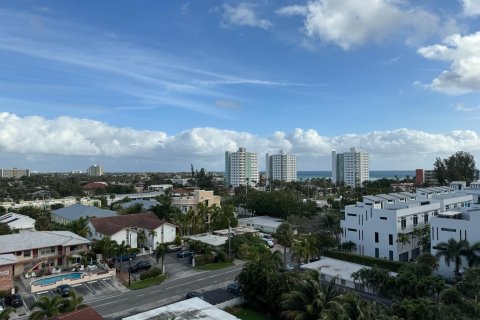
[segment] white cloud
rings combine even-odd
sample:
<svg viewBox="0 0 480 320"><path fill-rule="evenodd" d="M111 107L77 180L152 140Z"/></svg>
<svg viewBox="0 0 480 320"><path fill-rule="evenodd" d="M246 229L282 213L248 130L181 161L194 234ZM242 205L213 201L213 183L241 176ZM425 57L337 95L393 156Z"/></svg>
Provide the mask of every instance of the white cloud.
<svg viewBox="0 0 480 320"><path fill-rule="evenodd" d="M480 31L469 35L463 36L455 34L445 38L442 43L419 48L418 53L427 59L443 61L451 63L449 69L443 71L427 86L433 90L453 94L461 94L471 92L480 92Z"/></svg>
<svg viewBox="0 0 480 320"><path fill-rule="evenodd" d="M467 130L444 133L430 133L416 130L402 129L387 131L376 131L359 134L346 134L338 136L324 136L314 129L305 130L298 128L291 132L276 131L270 136L264 137L245 132L212 128L194 128L172 135L159 131L136 130L131 128L118 128L102 122L70 117L61 117L52 119L36 116L22 117L12 113L0 113L0 154L4 166L19 166L19 159L43 159L31 163L32 169L43 170L53 158L64 157L55 170L70 170L70 163L87 158L92 162L101 162L94 159L104 159L117 162L117 168L108 168L113 171L145 171L145 163L154 164L155 169L164 171L188 168L190 163L212 170L223 170L223 155L226 150L234 151L243 146L250 150L259 153L260 160L263 154L276 152L280 149L297 154L299 161L299 170L318 169L330 169L330 154L332 150L343 151L353 146L371 153L371 169L413 169L417 167L430 166L436 157L449 155L459 150L471 152L475 155L480 156L480 135L476 132ZM82 162L82 169L89 162ZM14 159L8 164L5 159Z"/></svg>
<svg viewBox="0 0 480 320"><path fill-rule="evenodd" d="M480 111L480 104L479 106L471 107L466 107L463 103L459 103L455 105L455 110L458 111L465 112Z"/></svg>
<svg viewBox="0 0 480 320"><path fill-rule="evenodd" d="M265 30L271 27L272 23L266 19L262 19L258 17L255 11L255 6L251 4L241 3L236 7L226 3L224 3L221 8L222 12L222 26L242 26L257 27Z"/></svg>
<svg viewBox="0 0 480 320"><path fill-rule="evenodd" d="M463 6L463 14L466 16L471 17L475 16L480 15L480 0L462 0Z"/></svg>
<svg viewBox="0 0 480 320"><path fill-rule="evenodd" d="M440 18L422 9L416 8L404 8L404 1L390 0L313 0L302 6L296 5L284 7L276 11L278 15L304 15L304 33L311 38L318 38L326 42L332 42L347 50L354 46L358 46L370 41L379 42L402 30L409 32L406 41L410 43L415 43L432 34L438 33L442 29L439 25ZM452 28L450 20L447 28Z"/></svg>

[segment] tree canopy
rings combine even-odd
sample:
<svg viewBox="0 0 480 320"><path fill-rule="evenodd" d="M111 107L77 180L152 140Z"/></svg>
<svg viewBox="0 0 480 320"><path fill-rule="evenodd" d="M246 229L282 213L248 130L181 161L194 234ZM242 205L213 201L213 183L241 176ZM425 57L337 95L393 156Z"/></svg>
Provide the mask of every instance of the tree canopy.
<svg viewBox="0 0 480 320"><path fill-rule="evenodd" d="M444 185L448 182L455 181L465 181L469 183L475 180L476 172L477 169L475 165L475 161L473 155L467 152L459 151L445 159L437 158L434 164L434 171L437 179L440 185Z"/></svg>

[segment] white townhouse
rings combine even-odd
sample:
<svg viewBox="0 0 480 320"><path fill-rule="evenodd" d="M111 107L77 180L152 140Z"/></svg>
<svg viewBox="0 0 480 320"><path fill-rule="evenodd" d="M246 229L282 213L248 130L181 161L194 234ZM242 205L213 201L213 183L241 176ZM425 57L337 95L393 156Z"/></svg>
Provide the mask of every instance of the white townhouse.
<svg viewBox="0 0 480 320"><path fill-rule="evenodd" d="M174 242L176 235L176 225L172 224L160 219L153 213L139 213L137 214L121 215L109 217L97 218L90 218L88 225L91 235L88 237L93 240L99 240L107 236L119 244L123 242L132 248L138 248L143 244L138 241L139 234L143 234L144 238L143 247L154 249L157 243Z"/></svg>
<svg viewBox="0 0 480 320"><path fill-rule="evenodd" d="M456 194L452 188L446 187L434 187L432 188L420 188L414 193L404 192L385 194L381 194L374 196L364 196L363 201L345 207L345 217L340 221L342 235L341 242L354 241L357 245L357 254L398 261L408 261L416 258L420 253L419 236L418 231L428 225L434 217L441 213L462 208L471 208L473 196L462 194Z"/></svg>

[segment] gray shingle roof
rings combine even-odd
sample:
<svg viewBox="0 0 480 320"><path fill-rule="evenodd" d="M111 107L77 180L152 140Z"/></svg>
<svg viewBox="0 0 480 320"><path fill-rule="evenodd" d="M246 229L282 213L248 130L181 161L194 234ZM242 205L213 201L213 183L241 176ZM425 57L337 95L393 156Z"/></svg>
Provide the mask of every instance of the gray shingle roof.
<svg viewBox="0 0 480 320"><path fill-rule="evenodd" d="M18 261L16 257L12 254L2 254L4 255L0 255L0 266L16 264L15 263Z"/></svg>
<svg viewBox="0 0 480 320"><path fill-rule="evenodd" d="M74 205L52 211L52 214L56 215L65 219L71 221L77 220L81 218L94 217L106 217L119 215L115 211L102 209L95 207L91 206L87 206L80 204L74 204Z"/></svg>
<svg viewBox="0 0 480 320"><path fill-rule="evenodd" d="M66 246L82 244L88 244L90 241L69 231L38 231L34 232L29 232L14 234L0 236L0 254L32 249L59 246Z"/></svg>

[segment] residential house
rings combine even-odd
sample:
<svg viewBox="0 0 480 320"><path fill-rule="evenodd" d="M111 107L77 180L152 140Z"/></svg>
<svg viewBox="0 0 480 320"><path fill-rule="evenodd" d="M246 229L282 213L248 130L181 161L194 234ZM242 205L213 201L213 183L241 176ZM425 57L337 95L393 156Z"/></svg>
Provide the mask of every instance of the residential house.
<svg viewBox="0 0 480 320"><path fill-rule="evenodd" d="M110 210L102 209L92 206L88 206L80 204L75 204L70 206L52 211L51 214L52 221L62 224L67 224L72 222L81 218L104 217L117 216L118 214L117 212Z"/></svg>
<svg viewBox="0 0 480 320"><path fill-rule="evenodd" d="M276 232L276 230L284 220L279 218L276 218L268 216L253 216L253 217L238 219L238 226L247 226L259 230L259 231L272 234Z"/></svg>
<svg viewBox="0 0 480 320"><path fill-rule="evenodd" d="M135 199L137 200L132 200L128 202L122 203L120 205L123 209L127 209L138 204L141 204L142 206L143 211L148 211L152 209L154 207L159 204L159 202L155 200Z"/></svg>
<svg viewBox="0 0 480 320"><path fill-rule="evenodd" d="M107 236L119 244L123 242L132 248L139 248L141 245L138 240L140 234L143 234L144 240L143 246L149 248L154 248L157 242L159 243L174 242L176 235L176 226L163 220L160 220L154 213L139 213L137 214L120 215L111 217L95 218L90 218L88 225L91 233L90 238L93 240L99 240Z"/></svg>
<svg viewBox="0 0 480 320"><path fill-rule="evenodd" d="M21 273L42 268L67 267L72 263L68 257L79 258L81 253L87 252L87 246L90 242L89 240L79 236L69 231L35 231L29 232L27 236L23 233L13 234L0 236L0 255L9 254L13 254L17 260L13 270L13 275L20 275Z"/></svg>
<svg viewBox="0 0 480 320"><path fill-rule="evenodd" d="M89 183L82 186L82 189L86 194L91 195L95 194L96 190L102 190L107 188L108 184L105 182L91 182L93 183Z"/></svg>
<svg viewBox="0 0 480 320"><path fill-rule="evenodd" d="M4 223L8 225L10 228L16 232L24 232L35 231L35 219L33 219L25 215L14 213L11 212L0 216L0 223Z"/></svg>

